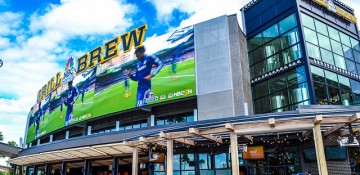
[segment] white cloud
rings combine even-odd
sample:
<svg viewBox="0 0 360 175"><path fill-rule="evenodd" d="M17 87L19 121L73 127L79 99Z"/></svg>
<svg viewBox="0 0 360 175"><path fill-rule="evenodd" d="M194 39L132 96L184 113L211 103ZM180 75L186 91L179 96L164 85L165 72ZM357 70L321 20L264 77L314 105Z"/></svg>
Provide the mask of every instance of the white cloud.
<svg viewBox="0 0 360 175"><path fill-rule="evenodd" d="M24 18L23 13L16 13L8 12L0 13L0 58L5 63L0 69L0 132L3 132L5 142L12 140L18 142L20 137L24 136L25 127L29 110L35 103L38 90L52 78L59 71L63 71L65 65L59 65L59 60L63 60L68 58L73 55L79 56L91 50L81 51L72 49L69 41L73 39L88 39L90 36L95 40L104 41L103 36L108 35L118 35L128 30L132 23L131 17L127 16L136 13L136 9L134 5L127 4L122 0L62 0L59 5L54 5L50 4L46 9L44 13L37 12L28 19ZM1 98L5 94L13 94L13 99L8 99ZM29 20L29 26L24 26L23 21ZM4 164L3 160L0 160L0 164ZM89 42L84 40L86 46ZM15 39L10 40L11 37Z"/></svg>
<svg viewBox="0 0 360 175"><path fill-rule="evenodd" d="M157 15L159 20L163 20L165 22L169 22L172 18L172 13L176 10L189 14L190 16L189 18L182 21L180 25L183 27L191 25L213 18L223 15L228 14L226 15L232 14L240 14L240 8L247 4L251 0L227 0L223 1L215 0L185 0L181 1L173 0L164 1L160 0L147 0L154 5L157 11ZM239 20L241 20L239 15L238 16Z"/></svg>

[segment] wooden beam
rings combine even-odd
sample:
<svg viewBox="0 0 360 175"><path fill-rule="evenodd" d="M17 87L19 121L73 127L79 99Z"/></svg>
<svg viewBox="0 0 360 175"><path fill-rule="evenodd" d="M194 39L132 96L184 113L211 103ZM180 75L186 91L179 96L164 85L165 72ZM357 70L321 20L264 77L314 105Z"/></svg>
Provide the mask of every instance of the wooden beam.
<svg viewBox="0 0 360 175"><path fill-rule="evenodd" d="M349 129L345 129L347 130L344 130L340 132L340 136L345 136L349 135ZM359 132L360 131L360 127L359 126L357 127L352 128L353 133Z"/></svg>
<svg viewBox="0 0 360 175"><path fill-rule="evenodd" d="M241 135L257 134L273 132L275 133L278 132L292 131L303 130L311 129L315 126L312 124L291 124L287 125L282 125L274 127L267 126L267 127L249 128L242 129L236 130L235 131L236 134Z"/></svg>
<svg viewBox="0 0 360 175"><path fill-rule="evenodd" d="M167 153L166 157L167 155L166 162L166 174L169 175L173 175L173 140L167 140Z"/></svg>
<svg viewBox="0 0 360 175"><path fill-rule="evenodd" d="M271 118L267 121L269 121L269 126L271 127L275 127L275 119L273 118Z"/></svg>
<svg viewBox="0 0 360 175"><path fill-rule="evenodd" d="M307 137L309 137L312 132L313 131L310 130L302 132L302 136L306 138Z"/></svg>
<svg viewBox="0 0 360 175"><path fill-rule="evenodd" d="M313 129L314 135L314 139L316 154L318 167L319 173L321 175L328 175L327 167L326 163L324 147L321 132L320 124L315 124L314 128Z"/></svg>
<svg viewBox="0 0 360 175"><path fill-rule="evenodd" d="M126 146L132 147L136 147L144 149L146 149L149 147L145 144L147 143L142 142L130 141L123 141L123 144Z"/></svg>
<svg viewBox="0 0 360 175"><path fill-rule="evenodd" d="M234 125L230 123L226 123L225 126L226 129L230 131L234 131L235 129Z"/></svg>
<svg viewBox="0 0 360 175"><path fill-rule="evenodd" d="M337 124L334 126L330 128L324 132L324 136L328 136L329 134L333 133L342 128L347 125L345 124L347 123L340 123L338 124Z"/></svg>
<svg viewBox="0 0 360 175"><path fill-rule="evenodd" d="M235 131L230 131L230 140L231 148L230 146L231 154L231 161L232 175L239 175L239 168L238 151L238 144L237 135L233 132Z"/></svg>
<svg viewBox="0 0 360 175"><path fill-rule="evenodd" d="M316 115L314 118L314 124L320 124L323 120L322 115Z"/></svg>
<svg viewBox="0 0 360 175"><path fill-rule="evenodd" d="M138 150L138 149L139 148L135 147L133 149L132 165L132 175L138 175L138 153L139 155Z"/></svg>
<svg viewBox="0 0 360 175"><path fill-rule="evenodd" d="M201 131L197 130L199 129L193 128L189 128L189 133L191 134L205 138L209 140L215 141L215 142L223 144L221 143L223 143L222 139L208 134L202 134Z"/></svg>
<svg viewBox="0 0 360 175"><path fill-rule="evenodd" d="M250 135L244 135L243 137L248 140L248 141L253 142L253 137Z"/></svg>
<svg viewBox="0 0 360 175"><path fill-rule="evenodd" d="M195 146L195 142L192 140L185 138L176 138L174 139L174 134L168 133L160 132L159 137L165 139L172 139L178 142L183 143L189 145Z"/></svg>
<svg viewBox="0 0 360 175"><path fill-rule="evenodd" d="M349 118L349 119L351 123L356 122L360 120L360 113L355 113L354 115Z"/></svg>

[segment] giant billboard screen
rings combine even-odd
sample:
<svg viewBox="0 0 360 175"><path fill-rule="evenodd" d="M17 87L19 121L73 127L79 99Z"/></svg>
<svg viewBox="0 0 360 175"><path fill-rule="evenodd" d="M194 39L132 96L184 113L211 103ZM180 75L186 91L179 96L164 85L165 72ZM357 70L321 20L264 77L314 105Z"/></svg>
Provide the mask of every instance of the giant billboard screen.
<svg viewBox="0 0 360 175"><path fill-rule="evenodd" d="M158 37L151 37L145 40L141 47L134 44L136 49L129 49L125 52L120 52L108 60L101 62L99 56L99 62L94 66L90 66L92 56L95 58L97 54L112 54L92 51L88 54L91 59L86 61L87 66L82 66L82 58L77 59L70 57L66 63L65 72L60 79L58 75L49 82L49 86L42 88L39 96L44 98L38 98L38 102L32 108L29 115L29 122L26 142L28 143L49 133L70 125L98 117L126 110L188 97L196 96L195 74L194 32L192 26L184 28L181 28L174 31ZM47 91L50 87L54 88L51 92ZM61 85L56 84L61 80ZM111 45L107 47L115 48Z"/></svg>

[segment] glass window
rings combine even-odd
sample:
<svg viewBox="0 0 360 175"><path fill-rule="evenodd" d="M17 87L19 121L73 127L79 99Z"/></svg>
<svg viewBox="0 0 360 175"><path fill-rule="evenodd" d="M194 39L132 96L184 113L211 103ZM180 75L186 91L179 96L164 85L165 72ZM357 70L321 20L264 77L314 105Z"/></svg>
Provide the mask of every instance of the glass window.
<svg viewBox="0 0 360 175"><path fill-rule="evenodd" d="M274 25L273 26L269 28L264 31L263 32L263 38L265 43L279 36L278 25L276 24Z"/></svg>
<svg viewBox="0 0 360 175"><path fill-rule="evenodd" d="M351 92L341 91L341 97L342 105L348 106L352 104Z"/></svg>
<svg viewBox="0 0 360 175"><path fill-rule="evenodd" d="M340 56L336 54L334 54L335 65L338 67L346 70L346 65L344 57Z"/></svg>
<svg viewBox="0 0 360 175"><path fill-rule="evenodd" d="M289 75L288 74L287 80L288 78L288 87L289 87L302 83L306 81L306 74L305 69L304 67L300 67L295 70L297 71L293 73Z"/></svg>
<svg viewBox="0 0 360 175"><path fill-rule="evenodd" d="M223 168L228 168L227 163L227 157L226 153L221 153L219 154L215 154L215 167L216 169Z"/></svg>
<svg viewBox="0 0 360 175"><path fill-rule="evenodd" d="M360 64L356 63L356 67L358 71L359 70L360 71ZM358 73L356 74L360 74L360 72L356 72Z"/></svg>
<svg viewBox="0 0 360 175"><path fill-rule="evenodd" d="M353 38L350 38L352 46L352 48L358 51L360 51L360 46L359 41Z"/></svg>
<svg viewBox="0 0 360 175"><path fill-rule="evenodd" d="M338 76L339 82L341 90L350 91L351 91L350 80L349 78L339 75Z"/></svg>
<svg viewBox="0 0 360 175"><path fill-rule="evenodd" d="M282 52L282 55L284 64L287 64L293 61L301 58L302 57L302 53L300 47L300 45L298 44Z"/></svg>
<svg viewBox="0 0 360 175"><path fill-rule="evenodd" d="M341 104L340 97L340 93L338 88L336 87L328 86L328 88L329 100L330 104L336 105L340 105Z"/></svg>
<svg viewBox="0 0 360 175"><path fill-rule="evenodd" d="M352 50L350 47L343 45L343 48L344 56L349 59L354 60L354 58Z"/></svg>
<svg viewBox="0 0 360 175"><path fill-rule="evenodd" d="M301 102L305 100L307 100L309 99L309 95L307 83L305 83L298 85L298 86L291 89L290 90L290 103L293 104Z"/></svg>
<svg viewBox="0 0 360 175"><path fill-rule="evenodd" d="M263 82L261 83L260 83L254 86L253 89L254 95L254 99L256 99L260 97L262 97L266 95L268 95L268 88L269 90L267 82Z"/></svg>
<svg viewBox="0 0 360 175"><path fill-rule="evenodd" d="M203 153L199 154L199 168L202 169L212 169L211 164L211 156L207 153Z"/></svg>
<svg viewBox="0 0 360 175"><path fill-rule="evenodd" d="M272 109L276 109L284 107L288 105L288 95L287 90L285 90L280 92L279 92L272 95L271 96L271 105ZM280 112L279 110L278 112Z"/></svg>
<svg viewBox="0 0 360 175"><path fill-rule="evenodd" d="M195 169L194 164L190 164L190 162L194 162L194 154L181 154L181 169L184 170L193 170ZM191 165L193 166L190 166Z"/></svg>
<svg viewBox="0 0 360 175"><path fill-rule="evenodd" d="M275 54L277 55L272 56L265 60L266 72L269 72L275 69L280 67L281 65L280 66L280 61L279 54Z"/></svg>
<svg viewBox="0 0 360 175"><path fill-rule="evenodd" d="M334 52L340 55L343 55L343 52L342 45L338 42L334 40L331 40L332 50Z"/></svg>
<svg viewBox="0 0 360 175"><path fill-rule="evenodd" d="M323 61L330 64L335 65L334 62L334 58L332 52L328 51L324 49L321 49L321 53L322 59Z"/></svg>
<svg viewBox="0 0 360 175"><path fill-rule="evenodd" d="M146 123L141 123L141 127L144 128L142 127L147 127L149 125Z"/></svg>
<svg viewBox="0 0 360 175"><path fill-rule="evenodd" d="M308 43L306 43L307 49L309 56L309 57L321 60L320 56L320 52L318 47L312 44Z"/></svg>
<svg viewBox="0 0 360 175"><path fill-rule="evenodd" d="M260 33L254 37L253 38L249 40L249 49L250 51L262 45L263 43L262 38L262 34Z"/></svg>
<svg viewBox="0 0 360 175"><path fill-rule="evenodd" d="M279 22L279 29L281 34L293 28L297 25L296 17L295 14L293 14L291 15Z"/></svg>
<svg viewBox="0 0 360 175"><path fill-rule="evenodd" d="M314 88L316 100L316 104L319 105L323 105L328 104L327 95L327 89L325 85L323 84L318 83L314 82Z"/></svg>
<svg viewBox="0 0 360 175"><path fill-rule="evenodd" d="M254 78L259 76L265 73L266 72L266 68L265 70L266 66L264 65L266 61L265 59L264 61L262 61L256 64L251 67L251 78Z"/></svg>
<svg viewBox="0 0 360 175"><path fill-rule="evenodd" d="M340 34L341 42L346 45L349 46L351 46L350 39L351 38L347 35L341 32L339 32Z"/></svg>
<svg viewBox="0 0 360 175"><path fill-rule="evenodd" d="M133 127L133 129L138 128L140 128L140 124L134 124Z"/></svg>
<svg viewBox="0 0 360 175"><path fill-rule="evenodd" d="M260 99L256 100L255 101L255 113L259 114L260 113L265 113L270 111L270 104L269 97L267 96Z"/></svg>
<svg viewBox="0 0 360 175"><path fill-rule="evenodd" d="M315 30L315 26L313 18L309 16L302 13L301 16L302 21L303 25L312 29Z"/></svg>
<svg viewBox="0 0 360 175"><path fill-rule="evenodd" d="M356 62L360 63L360 52L359 52L355 50L353 50L354 57Z"/></svg>
<svg viewBox="0 0 360 175"><path fill-rule="evenodd" d="M313 66L311 66L311 69L313 81L315 81L325 83L325 78L323 69Z"/></svg>
<svg viewBox="0 0 360 175"><path fill-rule="evenodd" d="M355 62L352 61L348 59L345 59L347 70L348 71L355 73L357 73L357 71L356 67Z"/></svg>
<svg viewBox="0 0 360 175"><path fill-rule="evenodd" d="M339 33L338 30L335 29L329 26L328 25L328 29L330 38L331 38L337 41L340 41Z"/></svg>
<svg viewBox="0 0 360 175"><path fill-rule="evenodd" d="M318 45L318 41L316 32L306 28L304 28L304 33L306 41L307 41L313 44Z"/></svg>
<svg viewBox="0 0 360 175"><path fill-rule="evenodd" d="M282 44L282 48L287 48L289 46L293 45L298 42L299 42L299 34L297 29L294 29L290 31L285 34L283 34L280 38Z"/></svg>
<svg viewBox="0 0 360 175"><path fill-rule="evenodd" d="M318 33L318 38L320 42L319 41L319 46L328 50L331 50L331 47L329 38L323 35L319 34Z"/></svg>
<svg viewBox="0 0 360 175"><path fill-rule="evenodd" d="M327 85L334 86L334 87L338 87L338 83L337 74L333 73L334 72L326 71L325 69L325 75L327 83Z"/></svg>
<svg viewBox="0 0 360 175"><path fill-rule="evenodd" d="M262 61L265 57L263 50L263 48L261 47L253 51L249 54L249 59L250 65L251 65L260 61L261 59Z"/></svg>
<svg viewBox="0 0 360 175"><path fill-rule="evenodd" d="M276 77L270 80L269 81L269 87L270 93L274 93L275 92L286 88L286 78L284 77Z"/></svg>
<svg viewBox="0 0 360 175"><path fill-rule="evenodd" d="M356 94L352 93L352 102L351 100L352 103L350 104L355 105L359 105L360 103L360 95L358 94Z"/></svg>
<svg viewBox="0 0 360 175"><path fill-rule="evenodd" d="M315 20L316 30L318 32L324 35L328 36L327 26L323 23L317 20Z"/></svg>
<svg viewBox="0 0 360 175"><path fill-rule="evenodd" d="M350 79L350 81L352 92L359 94L360 94L360 82Z"/></svg>
<svg viewBox="0 0 360 175"><path fill-rule="evenodd" d="M265 52L265 57L268 57L280 51L281 49L281 43L279 39L276 39L272 41L266 44L265 44L264 48Z"/></svg>
<svg viewBox="0 0 360 175"><path fill-rule="evenodd" d="M157 119L156 121L156 125L164 125L164 120L162 119Z"/></svg>
<svg viewBox="0 0 360 175"><path fill-rule="evenodd" d="M174 153L173 158L173 169L176 170L180 170L180 155L179 154L175 155Z"/></svg>

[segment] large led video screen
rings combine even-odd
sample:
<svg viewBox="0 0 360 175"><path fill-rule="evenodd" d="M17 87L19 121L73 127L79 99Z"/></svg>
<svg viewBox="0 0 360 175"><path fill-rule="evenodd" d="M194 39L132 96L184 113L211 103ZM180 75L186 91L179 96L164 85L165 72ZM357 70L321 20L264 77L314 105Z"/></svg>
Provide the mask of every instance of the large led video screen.
<svg viewBox="0 0 360 175"><path fill-rule="evenodd" d="M82 67L82 58L77 59L73 57L69 58L66 64L64 73L60 79L58 74L39 93L44 95L31 109L29 116L28 129L26 141L28 143L58 129L91 119L135 108L142 108L150 105L193 96L196 96L195 71L194 34L192 26L184 28L181 28L161 36L146 38L141 46L135 44L125 52L120 51L117 55L103 62L99 62L87 68ZM104 59L108 53L96 52L96 50L89 53L90 59L85 63L91 65L91 57L99 53L104 54ZM114 50L114 46L109 44L108 47ZM50 87L54 89L50 92L46 91ZM121 39L121 36L115 39ZM82 69L81 73L78 69Z"/></svg>

